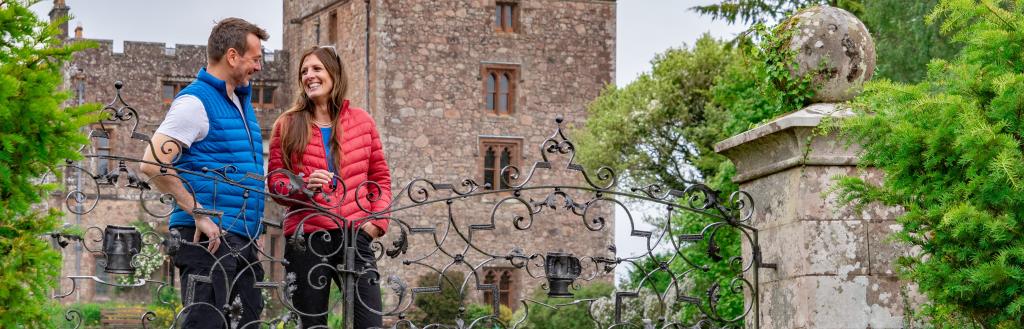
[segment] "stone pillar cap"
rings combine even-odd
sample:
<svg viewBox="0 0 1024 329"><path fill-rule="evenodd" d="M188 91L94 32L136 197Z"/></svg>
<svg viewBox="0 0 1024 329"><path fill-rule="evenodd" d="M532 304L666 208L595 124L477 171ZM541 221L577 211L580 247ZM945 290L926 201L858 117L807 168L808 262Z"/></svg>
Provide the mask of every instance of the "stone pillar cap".
<svg viewBox="0 0 1024 329"><path fill-rule="evenodd" d="M731 137L714 145L714 150L720 154L738 146L745 144L771 134L795 127L815 127L819 125L824 117L830 117L839 118L852 116L854 114L852 110L840 103L815 103L804 108L747 131Z"/></svg>

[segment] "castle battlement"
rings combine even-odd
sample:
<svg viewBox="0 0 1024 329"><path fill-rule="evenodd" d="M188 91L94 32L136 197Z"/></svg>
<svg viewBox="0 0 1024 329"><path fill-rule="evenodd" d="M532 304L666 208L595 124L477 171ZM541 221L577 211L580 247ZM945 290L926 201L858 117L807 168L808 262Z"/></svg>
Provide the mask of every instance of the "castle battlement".
<svg viewBox="0 0 1024 329"><path fill-rule="evenodd" d="M184 44L174 44L170 46L166 43L159 42L137 41L122 41L121 53L114 51L114 40L108 39L77 39L96 42L99 47L85 51L95 51L99 55L107 55L112 56L117 55L130 57L141 56L154 56L162 54L170 59L177 59L181 57L190 58L193 56L205 56L206 52L206 45ZM273 50L266 52L264 62L271 62L284 57L284 50Z"/></svg>

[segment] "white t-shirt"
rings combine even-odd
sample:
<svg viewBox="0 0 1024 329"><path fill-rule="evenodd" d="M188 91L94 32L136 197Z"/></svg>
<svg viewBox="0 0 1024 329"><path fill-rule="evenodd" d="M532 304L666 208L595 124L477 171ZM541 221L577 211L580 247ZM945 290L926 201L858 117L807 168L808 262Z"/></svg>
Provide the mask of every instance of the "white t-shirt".
<svg viewBox="0 0 1024 329"><path fill-rule="evenodd" d="M189 147L194 143L202 140L207 136L209 129L209 121L203 104L195 95L183 95L174 99L161 125L157 128L156 132L168 136ZM244 120L245 114L241 106L240 101L236 95L232 93L229 96L238 109Z"/></svg>

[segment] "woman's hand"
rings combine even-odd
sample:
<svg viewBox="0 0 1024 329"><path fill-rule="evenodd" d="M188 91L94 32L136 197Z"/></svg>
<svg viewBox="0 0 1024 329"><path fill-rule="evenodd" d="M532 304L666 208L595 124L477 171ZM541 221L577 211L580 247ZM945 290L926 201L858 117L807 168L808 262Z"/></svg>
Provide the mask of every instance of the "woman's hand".
<svg viewBox="0 0 1024 329"><path fill-rule="evenodd" d="M369 222L365 222L361 227L362 230L368 234L371 238L376 239L380 238L383 234L382 230L378 227Z"/></svg>
<svg viewBox="0 0 1024 329"><path fill-rule="evenodd" d="M306 181L306 189L312 189L321 188L326 185L328 185L335 175L327 170L318 169L311 173L308 177Z"/></svg>

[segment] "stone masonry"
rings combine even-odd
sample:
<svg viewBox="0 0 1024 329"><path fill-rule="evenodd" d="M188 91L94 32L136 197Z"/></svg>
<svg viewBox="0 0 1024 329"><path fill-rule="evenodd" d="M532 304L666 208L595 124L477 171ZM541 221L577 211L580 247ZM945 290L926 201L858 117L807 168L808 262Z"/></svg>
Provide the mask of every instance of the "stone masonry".
<svg viewBox="0 0 1024 329"><path fill-rule="evenodd" d="M778 264L778 270L760 269L760 314L751 313L746 320L748 327L752 325L754 316L760 316L761 328L899 328L904 326L904 307L915 304L918 298L912 286L898 280L894 271L894 260L909 249L886 239L900 227L894 220L900 213L899 209L870 205L860 211L840 203L830 191L837 175L856 175L878 183L883 178L877 170L857 168L858 147L848 147L833 133L821 135L814 132L824 118L840 118L851 113L836 104L821 103L813 105L716 144L716 151L729 157L737 167L736 182L753 197L755 205L751 225L758 229L764 262ZM744 244L744 254L748 253L751 246Z"/></svg>

